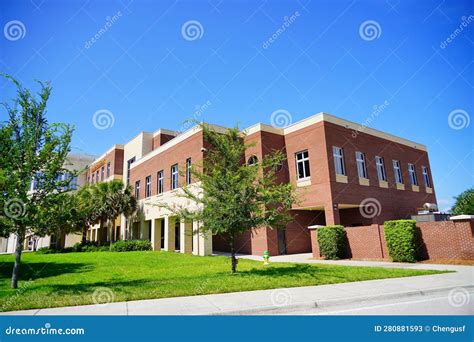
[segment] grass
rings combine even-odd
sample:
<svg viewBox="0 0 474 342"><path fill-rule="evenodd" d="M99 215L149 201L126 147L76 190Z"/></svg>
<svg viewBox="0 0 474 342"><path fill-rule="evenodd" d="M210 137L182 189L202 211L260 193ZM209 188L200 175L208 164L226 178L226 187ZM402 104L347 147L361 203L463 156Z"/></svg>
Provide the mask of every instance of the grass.
<svg viewBox="0 0 474 342"><path fill-rule="evenodd" d="M0 311L67 306L90 304L104 300L122 301L195 295L290 287L317 285L368 280L433 274L442 272L426 270L390 269L385 268L283 263L274 263L269 266L263 266L261 262L239 258L238 274L230 274L230 263L228 257L202 257L164 252L151 252L127 252L123 253L105 252L50 254L26 253L22 255L21 279L18 290L10 289L10 279L14 259L12 255L0 255Z"/></svg>

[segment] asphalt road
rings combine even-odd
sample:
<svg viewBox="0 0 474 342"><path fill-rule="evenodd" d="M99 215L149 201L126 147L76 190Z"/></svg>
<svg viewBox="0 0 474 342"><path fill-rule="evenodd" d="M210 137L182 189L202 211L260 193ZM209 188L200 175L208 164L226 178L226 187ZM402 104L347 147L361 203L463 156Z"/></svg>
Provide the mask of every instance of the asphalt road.
<svg viewBox="0 0 474 342"><path fill-rule="evenodd" d="M452 303L452 299L450 300L448 294L439 294L431 296L415 296L407 298L366 303L358 303L328 308L320 308L297 310L293 310L285 312L280 312L277 314L290 315L474 315L474 292L471 292L469 297L465 297L462 302Z"/></svg>

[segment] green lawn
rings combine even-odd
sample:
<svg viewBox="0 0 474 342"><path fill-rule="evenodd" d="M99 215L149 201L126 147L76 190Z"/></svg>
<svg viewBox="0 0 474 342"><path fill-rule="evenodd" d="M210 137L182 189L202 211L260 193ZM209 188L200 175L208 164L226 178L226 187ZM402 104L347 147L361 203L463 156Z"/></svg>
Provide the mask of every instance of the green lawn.
<svg viewBox="0 0 474 342"><path fill-rule="evenodd" d="M440 273L435 271L342 266L276 263L263 267L262 262L240 259L237 274L230 274L230 263L228 257L201 257L163 252L153 252L104 252L53 254L24 253L22 258L21 279L18 290L10 290L10 278L14 257L10 255L0 255L0 311L89 304L94 303L93 294L97 288L95 301L105 300L113 296L113 301L122 301L254 290L327 284Z"/></svg>

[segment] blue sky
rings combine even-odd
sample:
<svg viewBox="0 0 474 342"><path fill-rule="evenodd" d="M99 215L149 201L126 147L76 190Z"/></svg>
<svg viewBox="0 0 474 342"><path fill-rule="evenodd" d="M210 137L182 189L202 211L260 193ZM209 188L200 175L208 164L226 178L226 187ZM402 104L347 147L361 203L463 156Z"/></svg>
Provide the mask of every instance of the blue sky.
<svg viewBox="0 0 474 342"><path fill-rule="evenodd" d="M272 112L286 110L287 120L294 122L323 111L357 122L363 122L372 115L375 106L386 104L370 123L372 127L428 145L438 201L441 208L449 207L454 196L474 184L473 141L473 74L474 14L472 1L304 1L93 1L1 0L0 19L3 34L0 38L0 70L13 75L27 87L35 87L33 79L51 81L54 89L48 106L49 120L73 123L76 128L73 143L74 151L99 155L115 143L124 143L142 130L153 131L159 128L183 130L183 122L191 117L221 125L246 127L258 122L271 123ZM1 100L6 101L14 96L12 85L0 80ZM103 115L111 121L93 120L94 114L101 110L94 118ZM3 110L0 114L2 121L6 115Z"/></svg>

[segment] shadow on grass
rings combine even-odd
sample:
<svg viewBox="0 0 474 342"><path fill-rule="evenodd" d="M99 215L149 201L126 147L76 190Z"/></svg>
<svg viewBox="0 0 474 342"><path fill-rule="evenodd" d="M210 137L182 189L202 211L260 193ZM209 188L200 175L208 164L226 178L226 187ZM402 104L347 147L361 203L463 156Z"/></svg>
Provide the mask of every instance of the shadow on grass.
<svg viewBox="0 0 474 342"><path fill-rule="evenodd" d="M34 262L29 262L25 263L22 263L20 269L20 280L32 280L56 276L69 273L79 273L86 272L92 269L92 265L81 263L76 263ZM0 264L0 279L6 279L11 278L14 262L4 262Z"/></svg>
<svg viewBox="0 0 474 342"><path fill-rule="evenodd" d="M301 277L311 277L330 276L336 278L345 278L338 274L333 271L320 268L316 267L306 264L295 264L289 266L279 267L275 267L269 266L266 268L255 268L248 270L237 272L243 276L253 276L278 277L292 277L296 278Z"/></svg>

